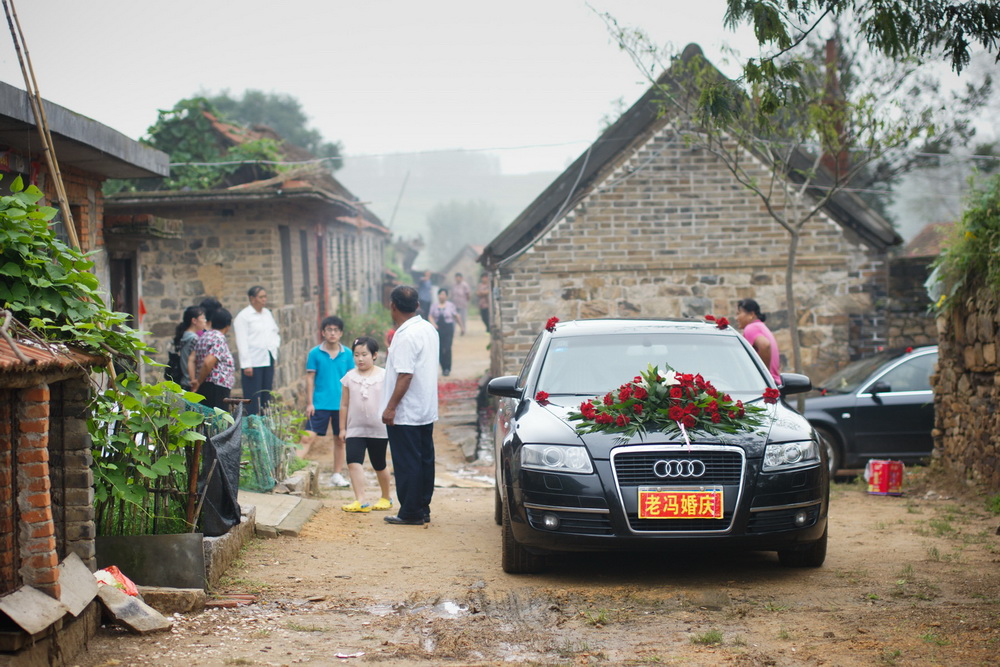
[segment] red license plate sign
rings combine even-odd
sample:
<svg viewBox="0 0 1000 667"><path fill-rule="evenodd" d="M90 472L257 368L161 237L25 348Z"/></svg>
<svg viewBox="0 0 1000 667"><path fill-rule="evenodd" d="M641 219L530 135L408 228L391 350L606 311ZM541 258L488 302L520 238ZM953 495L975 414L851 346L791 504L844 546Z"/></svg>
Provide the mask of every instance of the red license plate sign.
<svg viewBox="0 0 1000 667"><path fill-rule="evenodd" d="M643 519L723 519L723 489L718 487L675 488L655 487L639 487L638 492L638 518Z"/></svg>

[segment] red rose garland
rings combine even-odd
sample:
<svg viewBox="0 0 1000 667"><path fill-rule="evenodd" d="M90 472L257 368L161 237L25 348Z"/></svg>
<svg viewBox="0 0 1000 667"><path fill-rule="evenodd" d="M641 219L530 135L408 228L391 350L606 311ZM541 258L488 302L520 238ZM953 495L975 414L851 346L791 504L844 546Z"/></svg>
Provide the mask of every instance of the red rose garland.
<svg viewBox="0 0 1000 667"><path fill-rule="evenodd" d="M545 327L545 330L549 332L554 332L556 324L559 322L559 318L555 317L552 317L547 320Z"/></svg>
<svg viewBox="0 0 1000 667"><path fill-rule="evenodd" d="M724 317L717 318L713 315L710 314L705 316L705 320L711 322L715 322L717 327L720 329L726 329L729 325L729 320Z"/></svg>
<svg viewBox="0 0 1000 667"><path fill-rule="evenodd" d="M668 369L663 378L655 366L649 365L648 370L603 396L583 401L577 410L569 414L569 420L580 422L576 429L579 434L607 431L620 434L621 441L629 441L635 434L643 435L649 430L681 435L690 445L688 431L703 431L711 434L730 433L752 430L761 424L760 415L766 411L763 407L746 405L741 401L719 391L699 374L678 373ZM764 390L763 399L766 404L776 403L780 393L776 388Z"/></svg>

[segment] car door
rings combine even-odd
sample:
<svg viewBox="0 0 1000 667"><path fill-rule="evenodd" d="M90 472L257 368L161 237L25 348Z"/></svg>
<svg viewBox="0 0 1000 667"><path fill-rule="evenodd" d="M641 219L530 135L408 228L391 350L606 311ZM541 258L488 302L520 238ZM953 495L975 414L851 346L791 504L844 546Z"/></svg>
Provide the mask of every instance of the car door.
<svg viewBox="0 0 1000 667"><path fill-rule="evenodd" d="M933 394L929 380L937 362L937 351L933 350L926 353L905 357L896 364L882 371L865 382L857 393L855 406L851 419L859 456L863 458L889 458L913 461L928 456L933 448L931 433L934 422ZM878 385L888 389L880 391Z"/></svg>

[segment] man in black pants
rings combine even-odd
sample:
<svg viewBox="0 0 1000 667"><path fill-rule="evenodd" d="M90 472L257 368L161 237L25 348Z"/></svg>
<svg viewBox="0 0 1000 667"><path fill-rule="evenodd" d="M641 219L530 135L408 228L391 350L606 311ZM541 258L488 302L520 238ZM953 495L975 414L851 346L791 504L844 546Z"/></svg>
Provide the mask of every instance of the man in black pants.
<svg viewBox="0 0 1000 667"><path fill-rule="evenodd" d="M438 395L437 391L439 352L438 332L418 314L419 304L417 290L410 286L397 286L390 295L390 312L396 329L387 355L385 381L382 398L383 404L382 421L386 424L396 481L397 495L400 505L398 515L385 517L386 522L397 525L421 525L430 521L430 503L434 487L434 462L433 423L438 417Z"/></svg>

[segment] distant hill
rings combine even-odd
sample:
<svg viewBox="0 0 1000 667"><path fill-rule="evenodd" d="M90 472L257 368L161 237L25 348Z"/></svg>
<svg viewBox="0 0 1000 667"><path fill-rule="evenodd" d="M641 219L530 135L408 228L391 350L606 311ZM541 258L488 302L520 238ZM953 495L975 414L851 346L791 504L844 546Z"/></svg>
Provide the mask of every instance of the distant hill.
<svg viewBox="0 0 1000 667"><path fill-rule="evenodd" d="M540 172L527 174L505 175L501 173L499 159L494 156L458 151L442 151L433 153L367 158L345 157L344 167L337 172L337 178L357 196L397 235L409 238L420 235L427 239L426 216L435 205L453 200L483 200L495 205L502 227L506 226L558 176L558 172ZM493 238L483 238L479 243L487 244ZM398 199L399 205L393 218Z"/></svg>

